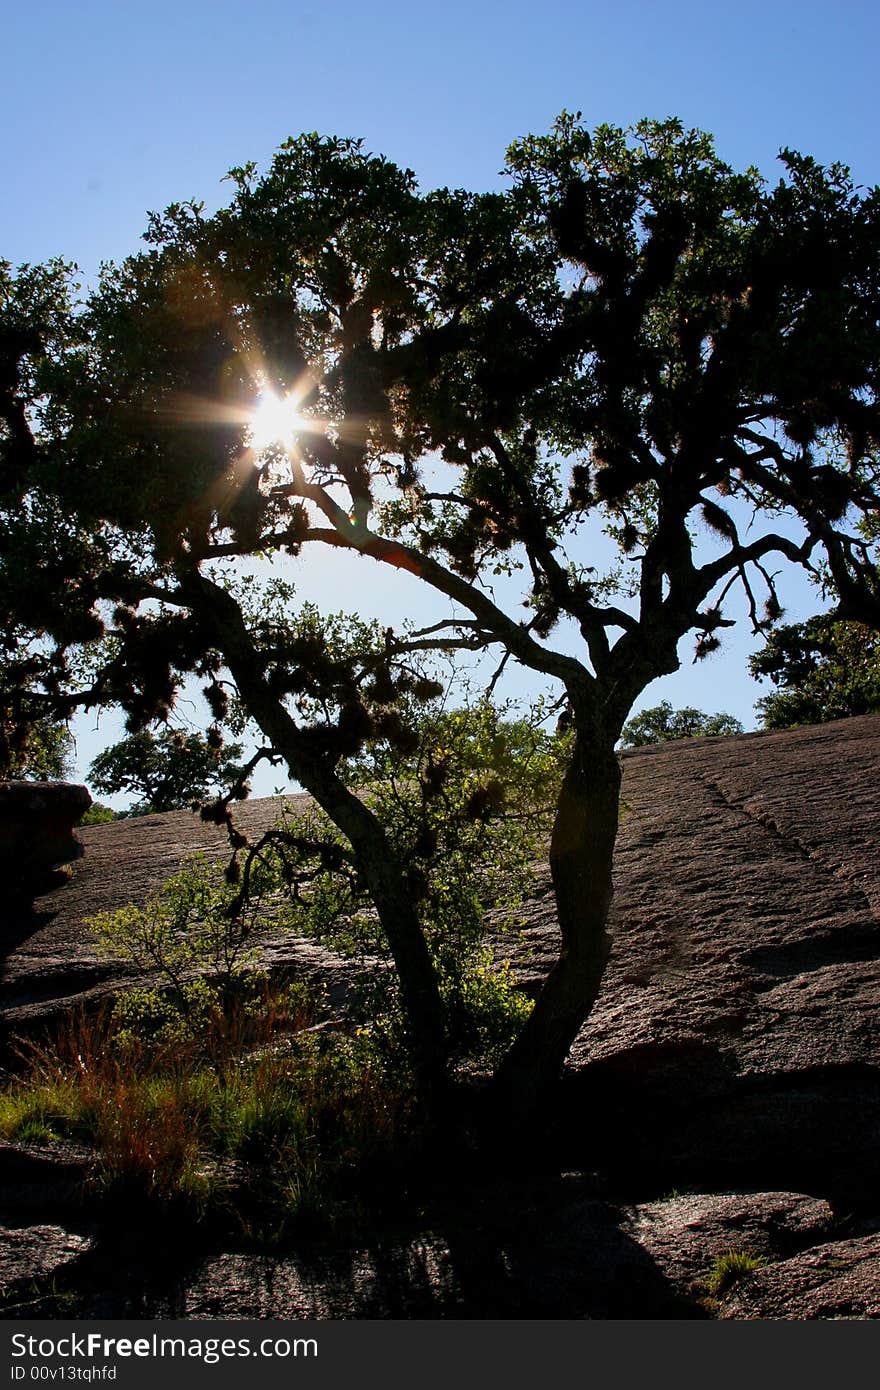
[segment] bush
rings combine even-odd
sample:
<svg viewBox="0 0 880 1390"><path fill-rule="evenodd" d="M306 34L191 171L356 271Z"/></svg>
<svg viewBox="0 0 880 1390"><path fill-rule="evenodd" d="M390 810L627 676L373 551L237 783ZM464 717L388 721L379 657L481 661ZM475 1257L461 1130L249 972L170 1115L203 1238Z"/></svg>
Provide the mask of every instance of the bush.
<svg viewBox="0 0 880 1390"><path fill-rule="evenodd" d="M87 922L105 952L159 981L160 993L149 988L121 997L116 1007L130 1018L141 1032L144 1028L176 1045L191 1035L208 1041L212 1025L223 1019L225 1001L260 989L262 977L256 970L256 942L265 926L264 895L271 886L261 868L254 871L250 895L243 902L224 874L223 867L196 855L188 858L179 872L167 880L160 891L139 907L133 904L94 916Z"/></svg>
<svg viewBox="0 0 880 1390"><path fill-rule="evenodd" d="M107 806L95 800L79 821L79 826L88 826L109 823L117 819L117 813Z"/></svg>

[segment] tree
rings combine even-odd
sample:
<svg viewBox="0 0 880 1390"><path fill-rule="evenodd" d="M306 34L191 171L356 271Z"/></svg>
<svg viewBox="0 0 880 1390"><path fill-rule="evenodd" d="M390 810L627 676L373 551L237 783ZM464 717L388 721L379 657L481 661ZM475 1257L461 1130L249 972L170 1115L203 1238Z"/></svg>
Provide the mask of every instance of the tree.
<svg viewBox="0 0 880 1390"><path fill-rule="evenodd" d="M766 645L749 659L750 672L758 679L769 678L778 689L759 700L757 706L764 727L770 729L825 722L880 710L880 638L877 631L858 623L835 620L833 616L820 615L800 624L776 626L768 635Z"/></svg>
<svg viewBox="0 0 880 1390"><path fill-rule="evenodd" d="M555 683L565 704L571 752L557 801L550 851L561 953L493 1084L502 1108L526 1116L554 1079L600 988L612 940L607 930L621 779L614 749L634 702L651 681L678 668L681 639L692 633L699 658L719 647L733 589L744 590L755 631L778 617L781 576L789 566L828 573L842 616L877 624L880 578L857 522L878 508L880 193L856 190L847 171L784 150L781 183L767 190L754 169L738 175L716 156L710 139L673 121L589 132L566 114L548 135L518 141L507 155L511 184L504 193L419 192L412 176L351 142L307 136L287 142L262 178L253 165L234 170L231 204L209 218L198 203L176 205L149 223L148 250L108 270L61 340L45 332L15 349L19 382L5 404L5 512L19 564L38 552L47 515L56 520L64 559L24 595L10 563L0 570L0 608L42 635L47 699L122 705L134 729L168 713L186 676L201 678L218 728L233 697L262 733L260 756L281 757L345 838L390 945L421 1094L444 1091L449 1056L438 980L408 876L378 813L357 796L346 771L365 746L406 739L405 701L418 695L409 663L417 652L492 651ZM332 623L302 617L282 585L242 584L234 563L260 556L302 555L319 545L415 575L447 603L447 616L424 630L372 632L358 649L336 642ZM617 548L612 565L600 570L602 529ZM91 679L76 683L74 656L86 651Z"/></svg>
<svg viewBox="0 0 880 1390"><path fill-rule="evenodd" d="M56 780L66 778L70 773L73 738L65 725L44 717L22 726L17 725L7 712L5 717L0 713L0 775L3 779Z"/></svg>
<svg viewBox="0 0 880 1390"><path fill-rule="evenodd" d="M640 747L674 740L704 736L727 736L743 732L742 724L734 717L725 713L710 715L689 706L675 711L669 701L663 701L658 705L642 711L624 725L621 738L623 747Z"/></svg>
<svg viewBox="0 0 880 1390"><path fill-rule="evenodd" d="M207 797L209 790L235 784L242 755L241 745L233 744L221 749L195 733L185 735L180 730L164 729L157 736L148 730L141 730L100 753L90 764L88 779L97 791L105 794L132 793L140 797L128 811L131 816L186 808Z"/></svg>
<svg viewBox="0 0 880 1390"><path fill-rule="evenodd" d="M71 328L69 268L57 260L44 267L24 266L16 276L6 262L0 261L0 456L3 462L0 534L4 585L8 593L0 635L0 778L57 779L68 775L73 742L64 720L75 706L71 701L63 709L55 705L45 686L52 686L57 645L41 642L39 623L33 624L29 595L34 589L34 575L46 572L74 579L79 557L62 555L67 524L60 524L58 552L54 549L52 508L45 497L38 498L27 486L27 468L33 458L34 442L27 408L39 393L39 365L47 352L59 353L70 342Z"/></svg>

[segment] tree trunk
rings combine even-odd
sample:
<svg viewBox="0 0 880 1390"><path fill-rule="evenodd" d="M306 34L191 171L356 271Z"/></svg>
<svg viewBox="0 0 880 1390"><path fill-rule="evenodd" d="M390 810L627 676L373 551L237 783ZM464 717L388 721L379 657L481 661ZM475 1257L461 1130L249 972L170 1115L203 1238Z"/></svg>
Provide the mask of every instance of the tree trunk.
<svg viewBox="0 0 880 1390"><path fill-rule="evenodd" d="M406 889L404 872L389 844L383 828L372 812L332 774L306 767L295 756L290 759L290 770L348 839L388 941L397 974L418 1094L429 1112L439 1117L444 1107L449 1078L444 1015L435 968L410 894Z"/></svg>
<svg viewBox="0 0 880 1390"><path fill-rule="evenodd" d="M231 595L201 575L192 575L188 582L194 605L222 653L248 711L275 750L284 758L290 771L348 839L358 867L366 883L388 942L397 973L417 1092L428 1113L439 1118L444 1111L449 1083L444 1011L432 958L401 866L393 852L381 823L367 806L344 785L331 763L316 756L283 703L271 692L264 679L263 664L247 630L239 606Z"/></svg>
<svg viewBox="0 0 880 1390"><path fill-rule="evenodd" d="M547 978L529 1018L511 1050L502 1061L493 1083L501 1115L516 1125L526 1123L559 1076L570 1047L597 997L611 950L607 921L613 893L612 864L619 817L620 768L611 743L588 743L579 737L562 785L551 839L550 860L561 939L560 955Z"/></svg>

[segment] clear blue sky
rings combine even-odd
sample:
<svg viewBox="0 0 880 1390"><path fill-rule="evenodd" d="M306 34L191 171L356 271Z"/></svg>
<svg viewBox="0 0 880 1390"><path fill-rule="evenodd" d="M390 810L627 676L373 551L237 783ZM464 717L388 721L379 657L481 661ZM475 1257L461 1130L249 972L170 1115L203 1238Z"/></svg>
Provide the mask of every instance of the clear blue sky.
<svg viewBox="0 0 880 1390"><path fill-rule="evenodd" d="M877 103L880 7L865 0L753 0L725 6L688 0L545 0L541 3L448 0L446 4L296 0L156 0L148 5L106 0L22 0L5 6L2 117L0 255L16 263L63 254L92 278L100 262L136 249L147 211L193 195L214 206L224 199L223 173L249 158L264 164L283 138L307 130L363 136L369 147L415 169L424 187L446 184L484 188L496 183L508 142L530 131L546 129L561 109L581 110L588 124L674 115L714 133L720 153L734 165L756 164L771 178L779 146L790 145L825 161L842 160L867 185L880 180ZM743 671L744 635L730 644L729 654L651 688L643 704L661 699L731 710L748 723L757 689ZM95 750L90 738L82 740L81 770ZM341 589L333 606L345 607L346 593Z"/></svg>

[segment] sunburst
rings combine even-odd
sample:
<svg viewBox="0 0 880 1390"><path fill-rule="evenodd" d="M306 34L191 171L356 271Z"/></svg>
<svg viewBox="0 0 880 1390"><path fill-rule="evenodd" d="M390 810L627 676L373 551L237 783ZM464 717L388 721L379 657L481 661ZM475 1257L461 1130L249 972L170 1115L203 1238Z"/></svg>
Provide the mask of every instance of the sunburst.
<svg viewBox="0 0 880 1390"><path fill-rule="evenodd" d="M258 456L271 448L279 448L285 452L292 450L299 435L305 431L314 427L314 422L303 417L299 411L299 399L296 393L290 391L282 395L264 386L248 416L248 444Z"/></svg>

